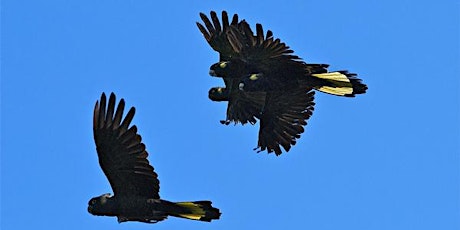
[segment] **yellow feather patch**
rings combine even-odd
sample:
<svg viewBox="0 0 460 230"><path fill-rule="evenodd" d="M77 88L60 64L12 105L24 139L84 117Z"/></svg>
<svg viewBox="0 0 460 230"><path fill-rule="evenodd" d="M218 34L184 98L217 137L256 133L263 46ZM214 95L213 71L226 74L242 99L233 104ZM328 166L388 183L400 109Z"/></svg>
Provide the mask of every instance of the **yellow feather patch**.
<svg viewBox="0 0 460 230"><path fill-rule="evenodd" d="M353 88L349 87L335 87L323 86L316 89L322 92L328 93L330 94L342 96L350 94L354 93L353 92Z"/></svg>
<svg viewBox="0 0 460 230"><path fill-rule="evenodd" d="M340 96L350 95L353 94L353 87L350 80L348 79L347 75L343 74L339 72L328 72L330 73L312 74L313 78L314 77L325 80L326 81L333 86L319 86L314 88L322 92Z"/></svg>
<svg viewBox="0 0 460 230"><path fill-rule="evenodd" d="M339 72L328 72L330 73L312 74L312 76L323 79L327 80L331 80L345 82L350 82L350 81L347 77L347 76Z"/></svg>
<svg viewBox="0 0 460 230"><path fill-rule="evenodd" d="M227 62L221 62L220 64L219 62L219 67L223 69L224 68L227 66Z"/></svg>
<svg viewBox="0 0 460 230"><path fill-rule="evenodd" d="M252 74L249 78L250 80L254 80L253 81L258 79L258 75L256 74Z"/></svg>
<svg viewBox="0 0 460 230"><path fill-rule="evenodd" d="M199 220L203 217L202 215L188 214L179 214L179 216L189 219L195 220Z"/></svg>
<svg viewBox="0 0 460 230"><path fill-rule="evenodd" d="M177 202L179 203L175 203L178 205L188 209L191 213L187 214L178 214L179 216L190 219L195 220L199 220L206 215L205 210L204 210L198 205L191 202Z"/></svg>

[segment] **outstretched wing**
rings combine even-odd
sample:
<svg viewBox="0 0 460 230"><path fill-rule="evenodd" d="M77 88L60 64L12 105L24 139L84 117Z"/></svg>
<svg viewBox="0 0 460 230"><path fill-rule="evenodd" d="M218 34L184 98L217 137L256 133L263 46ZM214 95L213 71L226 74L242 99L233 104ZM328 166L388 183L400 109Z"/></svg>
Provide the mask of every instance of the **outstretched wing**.
<svg viewBox="0 0 460 230"><path fill-rule="evenodd" d="M310 88L300 85L297 89L286 92L287 91L273 91L268 93L266 105L260 119L260 125L258 145L258 152L266 150L270 153L274 151L276 155L282 154L281 146L287 152L290 150L291 146L296 144L296 139L300 138L300 134L304 132L304 127L311 116L314 109L314 91Z"/></svg>
<svg viewBox="0 0 460 230"><path fill-rule="evenodd" d="M100 165L104 173L108 179L115 195L118 196L131 196L136 195L150 198L159 199L159 181L153 167L149 163L147 159L148 154L145 146L141 141L141 137L137 132L137 127L134 125L129 127L135 113L135 108L131 107L123 120L123 111L126 103L121 99L115 112L115 107L116 99L114 93L111 94L106 108L106 95L103 93L100 100L96 102L94 110L93 123L93 131Z"/></svg>
<svg viewBox="0 0 460 230"><path fill-rule="evenodd" d="M234 13L231 23L229 23L228 15L226 11L222 11L222 26L217 16L216 12L212 11L210 12L211 20L203 13L200 13L200 16L204 24L204 25L197 22L196 24L208 43L215 51L219 52L221 61L229 60L231 58L236 54L229 42L227 36L228 31L232 27L237 27L239 22L238 21L238 15Z"/></svg>
<svg viewBox="0 0 460 230"><path fill-rule="evenodd" d="M272 32L268 30L265 35L261 24L256 24L256 31L255 36L248 23L241 23L238 28L230 28L228 34L228 38L233 50L239 55L234 55L236 56L246 63L250 63L252 69L256 69L261 72L267 75L276 75L279 77L287 77L290 75L296 75L289 78L305 75L305 64L299 56L292 54L295 52L279 39L275 39Z"/></svg>

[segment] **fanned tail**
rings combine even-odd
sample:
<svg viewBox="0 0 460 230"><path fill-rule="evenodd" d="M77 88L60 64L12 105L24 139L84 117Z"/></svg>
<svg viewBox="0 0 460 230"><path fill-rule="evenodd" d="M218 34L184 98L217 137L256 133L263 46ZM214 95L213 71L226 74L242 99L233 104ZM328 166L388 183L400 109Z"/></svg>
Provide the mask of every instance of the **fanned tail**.
<svg viewBox="0 0 460 230"><path fill-rule="evenodd" d="M314 74L310 75L311 79L315 82L314 87L316 90L333 95L349 97L353 97L357 94L364 94L368 88L367 85L363 84L361 79L357 78L357 74L351 73L347 71L333 71L335 72L330 72Z"/></svg>

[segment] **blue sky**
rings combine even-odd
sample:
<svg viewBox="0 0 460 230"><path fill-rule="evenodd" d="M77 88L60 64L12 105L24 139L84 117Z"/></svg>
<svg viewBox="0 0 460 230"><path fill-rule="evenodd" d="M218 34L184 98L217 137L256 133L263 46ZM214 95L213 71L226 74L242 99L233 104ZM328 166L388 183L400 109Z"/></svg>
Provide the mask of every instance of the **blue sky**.
<svg viewBox="0 0 460 230"><path fill-rule="evenodd" d="M254 229L393 229L460 229L460 94L459 1L356 1L292 1L282 4L278 1L157 1L146 0L56 1L1 1L1 229ZM369 87L368 93L351 99L317 93L315 111L302 137L290 152L278 156L252 152L257 143L258 126L223 126L218 122L225 117L225 103L213 103L206 97L209 87L224 85L222 80L208 76L209 66L218 60L218 55L209 47L195 25L201 11L209 14L210 10L237 13L253 26L258 23L271 30L309 63L331 63L331 70L347 69L358 74ZM137 125L150 154L149 159L160 177L162 198L174 201L210 199L223 212L221 220L207 223L171 218L154 226L140 223L117 223L115 218L91 216L86 209L89 198L112 191L98 164L92 132L92 109L101 92L113 92L138 110L133 122Z"/></svg>

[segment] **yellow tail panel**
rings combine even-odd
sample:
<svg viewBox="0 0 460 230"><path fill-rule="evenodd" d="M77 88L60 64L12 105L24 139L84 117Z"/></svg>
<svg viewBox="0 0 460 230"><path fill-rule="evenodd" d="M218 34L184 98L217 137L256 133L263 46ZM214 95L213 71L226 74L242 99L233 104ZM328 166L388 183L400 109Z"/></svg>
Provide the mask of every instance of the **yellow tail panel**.
<svg viewBox="0 0 460 230"><path fill-rule="evenodd" d="M336 87L322 86L324 87L320 87L316 90L318 90L322 92L331 94L335 95L342 96L350 94L354 93L353 92L353 88L349 87Z"/></svg>
<svg viewBox="0 0 460 230"><path fill-rule="evenodd" d="M179 216L190 219L195 220L199 220L204 217L205 217L206 212L202 209L200 205L190 202L177 202L176 204L183 207L188 209L192 213L188 214L178 214Z"/></svg>
<svg viewBox="0 0 460 230"><path fill-rule="evenodd" d="M316 74L312 74L313 77L316 77L327 81L333 84L335 86L322 86L315 88L318 90L322 92L340 96L343 96L348 95L353 93L353 87L350 81L346 75L342 73L338 72L330 72L328 73Z"/></svg>
<svg viewBox="0 0 460 230"><path fill-rule="evenodd" d="M313 76L322 79L329 80L345 82L350 82L350 81L346 75L342 73L338 72L327 72L329 73L313 74L311 75Z"/></svg>

